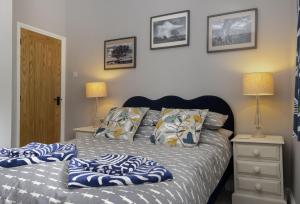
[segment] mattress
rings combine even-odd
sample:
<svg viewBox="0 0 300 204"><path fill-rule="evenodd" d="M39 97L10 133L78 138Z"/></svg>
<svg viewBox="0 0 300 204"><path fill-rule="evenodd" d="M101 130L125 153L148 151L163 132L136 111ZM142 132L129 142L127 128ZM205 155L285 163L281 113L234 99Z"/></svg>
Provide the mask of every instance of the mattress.
<svg viewBox="0 0 300 204"><path fill-rule="evenodd" d="M176 204L205 204L216 187L224 172L227 167L232 155L231 150L231 144L227 138L212 138L213 142L205 142L194 148L174 148L163 146L150 144L147 138L142 136L147 135L147 131L144 131L143 135L139 135L132 145L126 142L92 138L88 137L68 142L76 144L78 149L78 158L92 159L107 153L138 155L145 157L158 162L172 172L174 179L170 181L152 184L121 186L79 189L69 189L67 186L67 162L44 163L7 169L0 169L0 203L66 203L64 204L76 203L93 204L91 203L117 204L126 203L131 204L135 203L142 204L156 203L161 204L171 203Z"/></svg>

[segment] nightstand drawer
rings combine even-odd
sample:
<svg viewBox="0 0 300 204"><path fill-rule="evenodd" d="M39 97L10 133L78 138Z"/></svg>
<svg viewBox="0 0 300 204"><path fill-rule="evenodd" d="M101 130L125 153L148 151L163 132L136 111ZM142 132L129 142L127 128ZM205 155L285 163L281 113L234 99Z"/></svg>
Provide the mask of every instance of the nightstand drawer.
<svg viewBox="0 0 300 204"><path fill-rule="evenodd" d="M281 183L280 181L272 180L259 179L255 179L244 177L238 177L237 181L238 187L239 189L243 190L247 190L259 193L267 193L279 195L281 194Z"/></svg>
<svg viewBox="0 0 300 204"><path fill-rule="evenodd" d="M237 172L238 173L250 174L250 175L266 177L280 178L281 173L280 170L280 163L278 162L261 162L245 161L237 160L236 164Z"/></svg>
<svg viewBox="0 0 300 204"><path fill-rule="evenodd" d="M237 157L244 157L262 159L275 160L279 160L280 158L280 149L278 145L272 145L252 144L236 144L236 151Z"/></svg>

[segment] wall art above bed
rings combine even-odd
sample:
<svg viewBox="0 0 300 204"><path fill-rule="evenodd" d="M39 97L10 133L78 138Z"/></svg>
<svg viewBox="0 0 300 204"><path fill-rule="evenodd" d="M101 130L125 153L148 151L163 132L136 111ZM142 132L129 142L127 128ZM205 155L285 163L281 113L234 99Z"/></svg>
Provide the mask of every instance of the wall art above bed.
<svg viewBox="0 0 300 204"><path fill-rule="evenodd" d="M136 68L136 37L130 37L126 38L123 38L111 40L108 40L104 42L104 69L107 70L119 69Z"/></svg>
<svg viewBox="0 0 300 204"><path fill-rule="evenodd" d="M251 9L238 11L220 14L216 15L208 16L207 23L207 52L209 53L214 52L229 51L247 49L253 49L257 47L257 24L258 8Z"/></svg>
<svg viewBox="0 0 300 204"><path fill-rule="evenodd" d="M175 47L187 46L189 45L190 31L190 10L185 10L187 11L182 11L174 13L167 14L153 17L151 17L151 31L150 38L151 46L150 44L151 49L159 49Z"/></svg>

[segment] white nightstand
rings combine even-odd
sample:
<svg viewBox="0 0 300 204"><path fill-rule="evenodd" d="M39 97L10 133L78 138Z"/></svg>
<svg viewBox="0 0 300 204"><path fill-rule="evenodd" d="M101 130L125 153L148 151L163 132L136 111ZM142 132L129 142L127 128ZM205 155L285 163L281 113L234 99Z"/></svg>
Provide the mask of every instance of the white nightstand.
<svg viewBox="0 0 300 204"><path fill-rule="evenodd" d="M237 135L232 141L234 144L234 177L235 191L232 197L232 204L286 204L284 194L283 171L283 164L282 147L284 143L284 140L282 136L267 136L264 138L255 138L250 135Z"/></svg>
<svg viewBox="0 0 300 204"><path fill-rule="evenodd" d="M96 128L92 126L87 126L89 127L86 127L76 128L72 130L75 132L75 137L76 139L84 137L92 137L94 136L97 129L98 128Z"/></svg>

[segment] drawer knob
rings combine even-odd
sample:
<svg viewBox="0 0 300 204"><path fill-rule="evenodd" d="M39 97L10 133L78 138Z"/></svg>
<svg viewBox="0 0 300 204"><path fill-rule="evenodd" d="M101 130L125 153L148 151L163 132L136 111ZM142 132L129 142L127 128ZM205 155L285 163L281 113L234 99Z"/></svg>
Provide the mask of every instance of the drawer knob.
<svg viewBox="0 0 300 204"><path fill-rule="evenodd" d="M262 190L262 185L260 184L256 184L255 186L255 190L259 192L263 191Z"/></svg>
<svg viewBox="0 0 300 204"><path fill-rule="evenodd" d="M253 154L256 158L257 157L261 154L260 153L258 149L254 149Z"/></svg>
<svg viewBox="0 0 300 204"><path fill-rule="evenodd" d="M254 172L257 174L259 174L261 172L261 168L257 166L253 168Z"/></svg>

